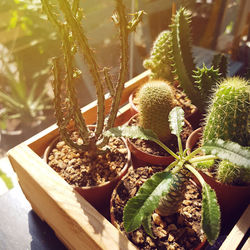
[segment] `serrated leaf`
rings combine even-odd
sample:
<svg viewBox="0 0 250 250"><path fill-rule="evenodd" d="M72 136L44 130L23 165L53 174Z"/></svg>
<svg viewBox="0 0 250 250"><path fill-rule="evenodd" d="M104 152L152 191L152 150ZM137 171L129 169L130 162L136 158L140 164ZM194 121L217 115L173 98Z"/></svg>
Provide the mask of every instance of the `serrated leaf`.
<svg viewBox="0 0 250 250"><path fill-rule="evenodd" d="M202 190L202 228L204 231L206 235L208 242L212 245L216 240L219 234L220 230L220 209L217 200L216 194L214 190L206 183L203 183Z"/></svg>
<svg viewBox="0 0 250 250"><path fill-rule="evenodd" d="M174 107L169 114L169 118L171 133L177 136L180 136L184 123L184 112L182 108L180 107Z"/></svg>
<svg viewBox="0 0 250 250"><path fill-rule="evenodd" d="M229 141L225 141L221 139L214 139L216 140L211 140L204 143L204 144L201 149L204 149L206 154L210 154L218 156L219 158L223 160L227 160L239 166L249 169L250 167L250 152L249 148L245 147L242 146L237 143Z"/></svg>
<svg viewBox="0 0 250 250"><path fill-rule="evenodd" d="M124 226L126 232L130 232L135 230L141 226L142 222L149 234L151 230L147 230L149 226L146 220L158 206L161 197L167 194L170 189L171 185L173 181L173 175L169 172L161 172L155 174L142 185L138 192L136 196L130 199L127 203L124 209L124 216L123 214Z"/></svg>
<svg viewBox="0 0 250 250"><path fill-rule="evenodd" d="M155 133L152 131L148 129L144 129L140 127L136 126L132 126L122 125L124 126L120 126L113 128L112 128L104 132L104 136L111 137L124 137L134 139L155 140L154 139L158 140L158 139Z"/></svg>

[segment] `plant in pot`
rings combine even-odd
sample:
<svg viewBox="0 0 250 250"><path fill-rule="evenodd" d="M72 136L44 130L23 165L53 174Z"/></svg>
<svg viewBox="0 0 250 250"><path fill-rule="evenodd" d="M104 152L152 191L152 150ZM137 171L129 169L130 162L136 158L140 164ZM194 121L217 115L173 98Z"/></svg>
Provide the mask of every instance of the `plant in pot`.
<svg viewBox="0 0 250 250"><path fill-rule="evenodd" d="M125 11L125 7L122 0L115 0L115 13L112 19L119 28L121 46L120 69L118 80L113 82L107 68L103 68L102 72L97 64L93 50L90 47L83 27L81 23L82 19L82 11L79 7L79 1L73 1L71 6L68 1L58 0L57 3L62 15L55 13L56 7L48 0L42 0L43 7L48 17L58 28L61 37L64 62L59 58L53 59L53 70L54 78L53 83L55 111L60 134L60 140L56 139L52 147L47 150L45 154L49 165L55 170L82 195L87 200L98 209L105 208L105 204L109 204L109 198L113 188L121 177L126 173L129 163L130 156L125 141L119 139L111 140L103 135L105 131L114 126L125 81L127 76L128 50L128 37L129 33L135 30L136 26L141 20L143 12L139 12L134 14L133 18L129 21ZM74 58L77 51L82 54L89 68L96 88L97 102L97 118L95 126L88 126L82 114L77 102L76 91L74 87L74 82L80 73L74 64ZM111 107L105 107L104 83L106 85L112 98ZM101 79L104 74L105 82Z"/></svg>
<svg viewBox="0 0 250 250"><path fill-rule="evenodd" d="M176 138L171 134L168 119L169 113L177 104L174 97L172 86L167 82L158 80L152 80L141 87L138 94L138 106L139 112L130 119L129 125L136 124L145 129L151 129L160 139L163 142L174 151L178 150ZM127 139L128 145L131 152L134 166L138 166L147 163L147 164L166 165L175 159L158 145L150 141L138 139ZM182 134L182 138L185 146L185 142L192 131L191 125L185 120L185 130Z"/></svg>
<svg viewBox="0 0 250 250"><path fill-rule="evenodd" d="M191 17L189 12L184 8L180 8L173 16L170 30L166 30L161 32L154 43L150 57L144 61L144 67L150 70L150 79L161 79L171 82L175 89L175 96L180 105L185 111L185 118L196 128L197 128L201 118L201 114L205 113L208 97L211 90L218 80L226 76L227 68L227 58L222 54L215 55L212 62L212 66L208 69L204 64L200 69L194 62L192 51L192 45L190 21ZM133 102L133 94L136 99L136 93L133 93L130 98L132 104ZM136 108L135 104L130 105Z"/></svg>
<svg viewBox="0 0 250 250"><path fill-rule="evenodd" d="M203 127L195 131L190 137L187 142L187 148L192 148L200 142L202 144L214 138L220 138L226 141L232 141L239 144L246 149L250 147L249 122L249 100L250 88L249 81L238 77L231 77L223 80L214 91L210 103ZM250 193L250 170L227 161L220 161L211 166L209 165L200 171L204 178L216 191L222 210L222 222L226 225L233 225L248 204Z"/></svg>
<svg viewBox="0 0 250 250"><path fill-rule="evenodd" d="M197 178L201 186L202 200L202 207L201 211L202 215L201 224L207 240L210 244L214 243L218 236L220 231L220 211L215 192L204 180L196 169L199 164L203 165L218 158L229 160L246 169L249 168L249 152L238 144L231 142L226 142L220 139L206 142L203 146L196 149L191 153L187 155L187 150L183 150L180 135L184 121L184 111L179 107L175 107L170 113L171 132L178 137L179 152L176 154L164 145L151 130L146 130L140 127L134 126L131 127L126 125L119 127L110 129L109 131L105 132L107 136L122 136L132 138L142 138L154 141L175 157L175 161L161 171L156 173L146 180L144 176L140 181L141 186L138 191L130 190L127 192L121 191L122 195L130 194L133 197L124 203L117 214L123 213L123 220L119 227L123 232L125 228L128 238L133 241L133 231L140 230L140 234L136 231L134 233L147 239L147 235L151 236L151 240L145 240L150 244L156 248L160 237L163 241L169 238L169 234L174 234L175 229L170 230L166 224L163 218L171 215L177 213L180 206L184 198L184 194L188 181L192 179L192 174ZM153 231L151 225L159 215L162 223L158 221L162 231L168 231L166 235L161 237L157 232L160 228L153 226ZM159 245L157 246L172 247L171 249L176 249L172 239L167 245ZM196 156L203 150L211 152L213 154L202 156ZM145 246L143 239L136 245L140 247ZM115 200L121 205L122 201L121 197ZM122 189L121 181L116 189ZM141 174L145 176L142 170ZM144 231L142 232L141 224ZM182 232L181 238L184 237Z"/></svg>
<svg viewBox="0 0 250 250"><path fill-rule="evenodd" d="M42 90L37 79L33 81L31 86L28 84L22 71L15 61L9 61L15 59L10 56L7 62L5 57L1 61L1 74L2 72L0 91L0 100L1 104L0 109L1 116L0 117L0 126L2 137L2 142L3 146L13 147L15 145L28 138L32 134L34 134L41 130L40 125L45 120L46 112L52 111L52 100L48 95L48 90L45 86Z"/></svg>

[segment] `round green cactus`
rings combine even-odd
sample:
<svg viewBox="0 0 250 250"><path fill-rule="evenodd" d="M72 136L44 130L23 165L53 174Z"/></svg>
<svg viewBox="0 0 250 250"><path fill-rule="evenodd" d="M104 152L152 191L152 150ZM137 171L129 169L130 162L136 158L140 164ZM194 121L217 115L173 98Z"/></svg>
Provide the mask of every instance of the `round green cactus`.
<svg viewBox="0 0 250 250"><path fill-rule="evenodd" d="M203 137L204 142L211 140L215 138L220 138L224 140L229 140L238 143L243 146L249 146L250 142L249 137L249 129L250 119L249 114L250 102L249 98L250 94L250 88L249 81L243 79L238 77L232 77L223 80L219 85L214 94L212 100L206 119L204 128Z"/></svg>
<svg viewBox="0 0 250 250"><path fill-rule="evenodd" d="M153 47L151 53L150 58L144 60L143 64L144 68L152 70L151 71L150 79L159 79L171 81L173 80L172 70L171 66L171 62L169 59L169 44L170 32L171 31L167 30L166 31L162 31L158 36L153 45Z"/></svg>
<svg viewBox="0 0 250 250"><path fill-rule="evenodd" d="M160 140L165 141L169 139L171 134L169 126L169 121L168 119L169 113L175 105L173 91L171 86L167 82L161 81L152 81L143 85L139 92L139 106L138 104L139 112L139 125L144 128L150 129L156 133Z"/></svg>
<svg viewBox="0 0 250 250"><path fill-rule="evenodd" d="M240 167L228 161L224 160L219 163L217 173L217 178L220 182L228 184L242 185L246 185L250 184L250 170L244 168L240 168Z"/></svg>

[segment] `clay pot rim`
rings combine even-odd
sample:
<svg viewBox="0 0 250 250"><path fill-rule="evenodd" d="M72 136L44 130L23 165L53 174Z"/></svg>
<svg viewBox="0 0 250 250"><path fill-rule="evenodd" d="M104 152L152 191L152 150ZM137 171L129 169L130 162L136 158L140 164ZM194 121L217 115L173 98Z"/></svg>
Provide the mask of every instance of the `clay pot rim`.
<svg viewBox="0 0 250 250"><path fill-rule="evenodd" d="M205 175L207 179L211 180L211 181L216 183L217 185L227 189L232 189L236 190L236 189L244 191L245 190L249 190L249 187L250 185L240 186L236 185L232 185L224 183L219 182L219 181L203 172L202 170L199 170L199 173L201 173L201 175ZM186 142L186 148L188 148L188 153L190 153L190 152L200 138L202 134L202 127L198 128L191 133Z"/></svg>
<svg viewBox="0 0 250 250"><path fill-rule="evenodd" d="M127 160L124 166L117 176L111 180L94 186L90 186L76 187L72 185L75 190L81 190L98 189L107 186L115 182L120 179L121 176L125 176L124 175L127 171L130 165L131 159L131 153L128 147L126 140L122 137L120 138L125 145L127 149ZM60 135L57 135L49 144L46 148L44 152L43 157L44 161L48 164L48 157L55 145L59 140ZM54 171L53 168L52 170Z"/></svg>
<svg viewBox="0 0 250 250"><path fill-rule="evenodd" d="M151 154L141 150L130 140L132 139L127 138L128 145L129 149L131 147L135 150L139 152L139 154L141 154L145 156L150 158L154 158L155 160L153 161L159 161L159 163L152 162L151 164L163 165L164 164L170 164L174 159L175 158L171 155L167 156L160 156ZM136 114L132 116L127 123L128 125L132 119L137 116L139 115L137 114ZM185 123L191 128L192 128L192 125L185 119L184 118ZM160 162L163 161L163 163Z"/></svg>

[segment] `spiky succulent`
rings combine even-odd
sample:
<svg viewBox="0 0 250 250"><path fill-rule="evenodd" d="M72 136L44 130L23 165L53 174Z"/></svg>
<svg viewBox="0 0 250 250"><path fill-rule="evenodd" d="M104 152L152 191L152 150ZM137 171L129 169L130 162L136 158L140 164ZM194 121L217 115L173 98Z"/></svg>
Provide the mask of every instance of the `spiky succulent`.
<svg viewBox="0 0 250 250"><path fill-rule="evenodd" d="M249 129L250 119L249 115L250 105L250 86L249 81L243 79L238 77L232 77L223 80L218 86L213 95L210 106L207 113L204 129L203 136L204 143L205 142L214 138L220 138L224 140L230 140L238 143L243 146L250 146L250 136Z"/></svg>
<svg viewBox="0 0 250 250"><path fill-rule="evenodd" d="M214 93L207 115L204 128L203 137L204 142L215 138L219 138L236 142L245 147L250 146L250 119L249 115L250 105L250 85L248 81L238 77L224 79L217 88ZM219 181L229 184L243 184L250 183L250 176L249 171L238 167L237 165L226 161L221 161L218 165L217 177Z"/></svg>
<svg viewBox="0 0 250 250"><path fill-rule="evenodd" d="M156 133L161 140L166 141L169 139L171 133L170 131L168 117L170 112L174 106L174 97L172 87L167 82L159 81L152 81L143 85L139 92L139 96L138 100L139 100L138 106L139 112L139 125L146 129L150 129Z"/></svg>
<svg viewBox="0 0 250 250"><path fill-rule="evenodd" d="M149 58L144 60L143 64L144 68L149 69L151 70L150 79L160 79L170 81L174 80L173 79L172 69L171 66L171 62L169 58L169 46L170 32L169 30L165 30L160 33L154 43L151 52L151 54Z"/></svg>
<svg viewBox="0 0 250 250"><path fill-rule="evenodd" d="M227 76L228 70L228 60L226 55L222 53L218 53L220 54L217 54L213 57L212 64L214 68L215 69L219 69L219 73L221 74L221 77L225 78Z"/></svg>
<svg viewBox="0 0 250 250"><path fill-rule="evenodd" d="M195 83L197 88L199 89L201 97L203 101L203 103L207 103L207 100L212 91L213 87L215 87L216 84L220 77L219 69L214 69L214 67L207 68L205 64L204 63L202 68L198 68L197 66L197 69L193 71L193 78L195 79L194 83Z"/></svg>
<svg viewBox="0 0 250 250"><path fill-rule="evenodd" d="M130 21L126 14L125 7L122 0L115 0L115 13L113 16L113 20L119 29L121 49L120 64L120 70L118 80L114 84L106 67L102 71L96 61L94 52L90 47L82 23L82 10L79 6L79 0L68 1L62 0L50 1L52 0L41 0L44 9L49 19L58 29L62 42L63 57L54 59L54 66L53 70L54 76L53 87L55 95L55 106L57 122L62 139L70 146L79 150L92 152L91 154L96 156L97 152L101 153L107 141L103 136L103 132L114 125L119 106L122 93L127 74L128 54L128 37L129 33L135 30L137 24L141 21L143 12L139 10ZM79 70L74 66L76 51L82 54L92 76L96 90L97 100L97 118L95 131L91 132L87 126L82 114L77 100L76 91L74 87L75 78L79 77ZM105 109L104 84L106 84L112 97L112 102L109 114L105 123ZM71 136L72 132L69 128L69 124L74 125L74 129L79 133L79 139L80 143L74 141ZM102 72L104 72L105 83L102 80Z"/></svg>
<svg viewBox="0 0 250 250"><path fill-rule="evenodd" d="M221 182L222 183L233 185L246 185L250 184L250 169L245 169L238 166L237 165L225 160L223 160L218 164L217 175L217 180Z"/></svg>
<svg viewBox="0 0 250 250"><path fill-rule="evenodd" d="M209 93L213 85L225 74L227 65L225 62L226 58L221 55L214 58L211 68L204 67L200 69L196 67L193 57L192 50L193 45L192 42L192 35L190 21L191 23L191 14L186 8L180 8L172 18L172 22L170 26L170 30L162 32L158 37L153 46L151 57L144 62L144 67L152 70L152 78L160 77L166 77L165 72L171 64L172 73L193 104L197 106L200 111L204 113L206 109L208 92ZM221 71L221 75L217 74Z"/></svg>

